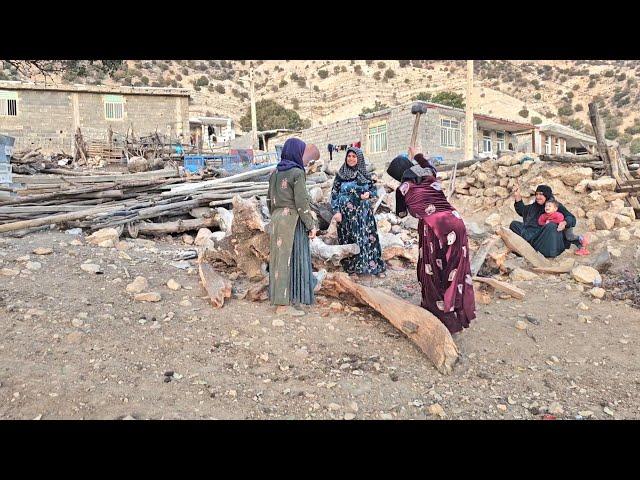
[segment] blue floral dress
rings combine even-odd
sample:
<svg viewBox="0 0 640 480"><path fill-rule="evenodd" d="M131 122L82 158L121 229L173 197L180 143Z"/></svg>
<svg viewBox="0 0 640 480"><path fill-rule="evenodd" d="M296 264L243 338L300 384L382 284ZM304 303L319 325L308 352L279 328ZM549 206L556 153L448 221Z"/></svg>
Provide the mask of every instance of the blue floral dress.
<svg viewBox="0 0 640 480"><path fill-rule="evenodd" d="M372 204L377 192L372 181L362 182L357 180L345 181L338 174L334 181L331 199L331 206L334 213L338 212L342 213L342 221L337 224L339 245L356 243L361 250L358 255L345 258L340 262L347 273L370 274L376 275L386 271L386 266L381 257L382 253L378 235L376 221L372 211ZM359 197L366 192L370 192L370 199L364 200Z"/></svg>

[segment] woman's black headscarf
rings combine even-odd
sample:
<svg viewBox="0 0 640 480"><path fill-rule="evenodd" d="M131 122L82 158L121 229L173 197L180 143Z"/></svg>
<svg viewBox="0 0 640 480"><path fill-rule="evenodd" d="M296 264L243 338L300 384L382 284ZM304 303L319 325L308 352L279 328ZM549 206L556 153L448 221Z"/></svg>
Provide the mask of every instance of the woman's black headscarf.
<svg viewBox="0 0 640 480"><path fill-rule="evenodd" d="M416 154L414 161L409 160L406 156L400 155L394 158L387 169L387 173L399 182L409 181L413 181L416 183L420 183L424 177L435 177L437 173L437 170L431 161L427 159L421 154Z"/></svg>
<svg viewBox="0 0 640 480"><path fill-rule="evenodd" d="M367 173L364 155L361 149L354 147L347 148L344 163L339 170L338 174L343 181L350 181L355 180L358 176L362 180L367 181L371 181L371 176ZM350 167L347 163L346 159L350 151L353 152L357 157L358 161L356 167Z"/></svg>
<svg viewBox="0 0 640 480"><path fill-rule="evenodd" d="M545 201L548 201L554 198L553 195L552 188L549 186L542 184L536 188L536 192L539 192L543 194L545 198Z"/></svg>

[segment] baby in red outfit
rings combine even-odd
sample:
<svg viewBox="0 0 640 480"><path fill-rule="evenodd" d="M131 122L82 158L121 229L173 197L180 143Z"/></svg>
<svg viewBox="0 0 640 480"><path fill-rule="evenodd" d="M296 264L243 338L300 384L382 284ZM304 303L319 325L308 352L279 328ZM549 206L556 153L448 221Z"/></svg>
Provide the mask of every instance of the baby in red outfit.
<svg viewBox="0 0 640 480"><path fill-rule="evenodd" d="M554 200L548 200L545 204L545 212L538 218L538 223L541 227L550 222L558 224L565 220L563 214L558 211L558 203Z"/></svg>
<svg viewBox="0 0 640 480"><path fill-rule="evenodd" d="M558 202L552 199L545 202L545 213L541 214L538 220L538 224L541 226L551 223L559 224L564 221L564 215L558 211ZM590 241L586 235L587 234L578 236L573 232L573 228L565 228L565 238L570 242L579 244L580 246L575 253L577 255L590 255L586 247Z"/></svg>

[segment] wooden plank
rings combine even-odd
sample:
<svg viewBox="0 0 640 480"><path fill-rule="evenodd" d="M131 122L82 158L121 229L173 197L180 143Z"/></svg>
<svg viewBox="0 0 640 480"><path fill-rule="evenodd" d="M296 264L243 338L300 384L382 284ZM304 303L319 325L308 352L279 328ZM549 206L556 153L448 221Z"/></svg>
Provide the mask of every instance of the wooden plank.
<svg viewBox="0 0 640 480"><path fill-rule="evenodd" d="M343 302L346 294L362 304L368 305L379 313L385 318L396 328L405 334L433 363L440 373L445 374L451 373L454 365L458 360L459 352L448 330L438 318L425 309L401 299L391 292L383 289L369 287L355 283L344 273L326 274L319 292L328 296L340 298Z"/></svg>
<svg viewBox="0 0 640 480"><path fill-rule="evenodd" d="M207 292L214 308L221 308L224 304L224 300L231 297L232 285L230 281L215 271L212 266L206 263L199 263L199 273L203 286Z"/></svg>
<svg viewBox="0 0 640 480"><path fill-rule="evenodd" d="M489 252L493 247L499 238L498 236L492 235L489 239L485 240L485 241L476 252L471 259L471 275L474 276L476 275L484 263L487 256Z"/></svg>
<svg viewBox="0 0 640 480"><path fill-rule="evenodd" d="M547 268L554 265L540 253L535 250L528 242L514 232L507 228L503 227L499 227L497 233L503 240L506 246L511 250L519 254L535 267L543 267Z"/></svg>
<svg viewBox="0 0 640 480"><path fill-rule="evenodd" d="M539 273L559 274L568 273L572 270L575 265L575 260L570 258L559 264L548 267L534 267L532 268L534 272Z"/></svg>
<svg viewBox="0 0 640 480"><path fill-rule="evenodd" d="M507 283L493 278L483 277L478 277L476 276L472 278L475 281L487 284L491 286L495 289L503 292L508 294L517 299L524 299L526 295L525 291L517 287L511 285Z"/></svg>

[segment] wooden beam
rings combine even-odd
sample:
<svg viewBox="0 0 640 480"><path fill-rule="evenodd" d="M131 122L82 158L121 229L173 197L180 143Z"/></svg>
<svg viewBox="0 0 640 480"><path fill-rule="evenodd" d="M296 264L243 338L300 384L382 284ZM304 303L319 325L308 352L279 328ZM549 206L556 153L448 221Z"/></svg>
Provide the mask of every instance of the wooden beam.
<svg viewBox="0 0 640 480"><path fill-rule="evenodd" d="M598 152L600 157L604 163L607 174L611 176L612 172L611 160L609 157L605 136L605 128L602 119L599 114L597 105L594 101L588 104L589 112L589 116L596 139Z"/></svg>
<svg viewBox="0 0 640 480"><path fill-rule="evenodd" d="M484 263L487 256L489 252L493 247L499 238L498 236L493 235L485 241L475 253L471 259L471 275L474 276L478 273Z"/></svg>
<svg viewBox="0 0 640 480"><path fill-rule="evenodd" d="M491 286L495 289L503 292L508 294L517 299L523 299L527 293L525 291L517 287L511 285L507 283L493 278L483 277L478 277L477 276L473 277L474 282L475 281L487 284Z"/></svg>
<svg viewBox="0 0 640 480"><path fill-rule="evenodd" d="M499 227L497 232L509 249L519 254L535 267L546 268L553 266L553 264L540 253L535 250L528 242L514 232L507 228L503 227Z"/></svg>
<svg viewBox="0 0 640 480"><path fill-rule="evenodd" d="M203 286L207 292L214 308L221 308L224 304L224 298L231 298L232 283L215 271L211 265L204 263L199 263L199 273Z"/></svg>

